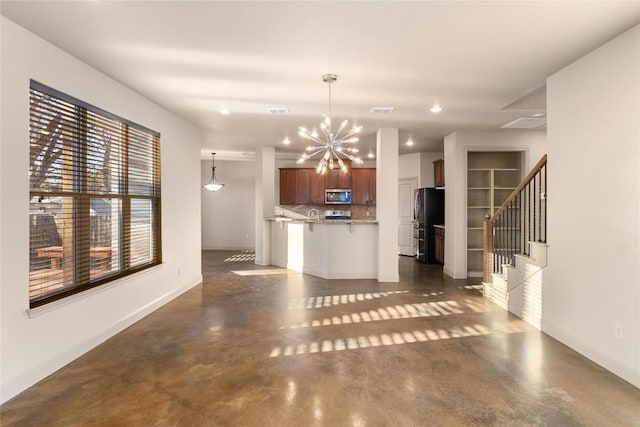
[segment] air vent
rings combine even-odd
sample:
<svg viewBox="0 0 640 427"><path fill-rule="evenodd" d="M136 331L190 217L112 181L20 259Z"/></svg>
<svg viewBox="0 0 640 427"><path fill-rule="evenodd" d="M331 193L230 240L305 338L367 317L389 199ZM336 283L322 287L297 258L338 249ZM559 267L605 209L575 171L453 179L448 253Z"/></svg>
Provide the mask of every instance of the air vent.
<svg viewBox="0 0 640 427"><path fill-rule="evenodd" d="M272 108L268 108L267 111L271 114L287 114L289 113L289 109L285 107L276 107Z"/></svg>
<svg viewBox="0 0 640 427"><path fill-rule="evenodd" d="M511 129L531 129L539 127L546 124L546 118L519 118L515 120L500 127L502 128Z"/></svg>
<svg viewBox="0 0 640 427"><path fill-rule="evenodd" d="M372 113L376 113L380 114L391 113L394 111L394 107L372 107L370 111Z"/></svg>

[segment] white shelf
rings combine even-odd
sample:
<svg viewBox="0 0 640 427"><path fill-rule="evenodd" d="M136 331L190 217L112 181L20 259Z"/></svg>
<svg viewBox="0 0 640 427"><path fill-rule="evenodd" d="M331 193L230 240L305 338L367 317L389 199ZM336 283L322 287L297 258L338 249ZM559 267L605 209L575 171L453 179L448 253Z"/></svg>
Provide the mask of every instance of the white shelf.
<svg viewBox="0 0 640 427"><path fill-rule="evenodd" d="M503 201L515 190L521 179L521 170L522 154L517 152L472 152L468 153L467 186L466 198L467 208L467 261L468 277L482 276L482 221L485 214L493 215L501 206ZM496 229L501 233L508 229L518 229L514 227L500 227ZM508 212L518 213L519 206L512 206Z"/></svg>

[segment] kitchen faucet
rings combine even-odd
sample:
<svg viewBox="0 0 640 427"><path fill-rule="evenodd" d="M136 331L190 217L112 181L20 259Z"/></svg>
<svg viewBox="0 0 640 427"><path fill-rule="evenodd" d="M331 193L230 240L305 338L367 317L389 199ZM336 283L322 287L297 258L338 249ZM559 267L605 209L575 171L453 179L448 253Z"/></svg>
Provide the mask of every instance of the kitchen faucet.
<svg viewBox="0 0 640 427"><path fill-rule="evenodd" d="M319 212L317 209L313 208L308 211L308 215L307 215L309 220L313 220L318 221L319 219Z"/></svg>

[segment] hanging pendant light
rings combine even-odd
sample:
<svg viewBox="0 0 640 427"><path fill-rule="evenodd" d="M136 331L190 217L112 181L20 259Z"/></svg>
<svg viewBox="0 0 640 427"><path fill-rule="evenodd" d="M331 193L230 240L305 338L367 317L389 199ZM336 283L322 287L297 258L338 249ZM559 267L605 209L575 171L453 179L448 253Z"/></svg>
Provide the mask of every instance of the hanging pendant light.
<svg viewBox="0 0 640 427"><path fill-rule="evenodd" d="M204 185L207 190L214 192L219 190L224 187L224 184L221 184L216 182L215 171L216 167L215 166L215 161L214 157L216 153L211 153L212 157L212 166L211 168L212 172L210 181L206 184Z"/></svg>
<svg viewBox="0 0 640 427"><path fill-rule="evenodd" d="M355 154L359 152L358 148L349 145L359 141L359 137L354 136L361 131L362 126L353 126L350 131L345 131L348 124L348 120L344 120L334 134L332 129L331 118L331 84L337 80L337 74L324 74L323 81L329 84L329 114L320 125L322 136L314 131L310 131L303 127L298 127L298 134L303 138L311 141L316 144L308 146L297 162L299 164L318 155L322 154L316 169L317 174L325 174L327 169L334 169L336 165L345 173L348 171L343 159L348 159L360 164L364 162Z"/></svg>

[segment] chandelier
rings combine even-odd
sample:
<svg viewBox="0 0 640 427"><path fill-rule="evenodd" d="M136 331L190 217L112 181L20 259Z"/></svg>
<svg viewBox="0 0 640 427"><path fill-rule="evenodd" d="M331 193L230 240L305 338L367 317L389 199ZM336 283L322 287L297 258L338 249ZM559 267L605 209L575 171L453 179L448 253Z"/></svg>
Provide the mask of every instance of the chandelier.
<svg viewBox="0 0 640 427"><path fill-rule="evenodd" d="M360 140L356 135L361 131L362 126L354 126L348 131L344 130L348 127L348 120L344 120L334 133L331 120L331 84L337 80L337 74L324 74L323 81L329 84L329 115L325 117L320 126L321 134L318 134L315 130L310 131L302 126L298 128L298 133L301 137L314 143L314 145L307 146L297 163L300 164L310 159L316 158L320 159L316 168L317 174L325 174L327 169L333 169L337 166L345 173L348 171L343 159L348 159L359 164L363 163L362 159L357 156L358 148L350 146Z"/></svg>
<svg viewBox="0 0 640 427"><path fill-rule="evenodd" d="M207 190L214 192L220 190L223 186L224 188L224 184L217 183L215 176L215 169L214 157L216 153L211 153L212 157L212 172L210 181L206 184L204 185Z"/></svg>

